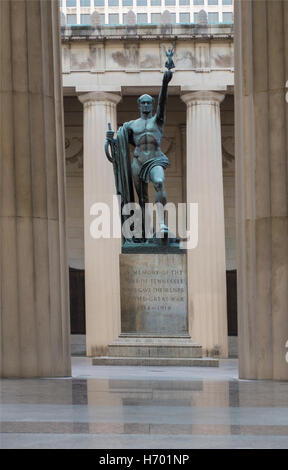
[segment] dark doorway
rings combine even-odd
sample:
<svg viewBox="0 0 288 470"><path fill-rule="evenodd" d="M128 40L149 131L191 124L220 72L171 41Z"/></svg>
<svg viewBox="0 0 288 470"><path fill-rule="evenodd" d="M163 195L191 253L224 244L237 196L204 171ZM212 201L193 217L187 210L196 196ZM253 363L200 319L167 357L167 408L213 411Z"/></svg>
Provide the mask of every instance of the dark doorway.
<svg viewBox="0 0 288 470"><path fill-rule="evenodd" d="M85 274L84 270L69 267L70 293L70 314L71 334L86 334L85 313Z"/></svg>
<svg viewBox="0 0 288 470"><path fill-rule="evenodd" d="M226 271L226 275L227 297L227 305L228 327L228 336L237 336L238 332L237 327L237 270L232 270L230 271Z"/></svg>

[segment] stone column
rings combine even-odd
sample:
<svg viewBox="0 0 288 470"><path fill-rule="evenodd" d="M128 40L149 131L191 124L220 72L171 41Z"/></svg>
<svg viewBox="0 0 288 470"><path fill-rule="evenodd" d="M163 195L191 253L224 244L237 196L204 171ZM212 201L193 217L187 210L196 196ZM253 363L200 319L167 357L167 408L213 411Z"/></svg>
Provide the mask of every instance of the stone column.
<svg viewBox="0 0 288 470"><path fill-rule="evenodd" d="M105 355L109 343L118 337L120 330L120 290L119 257L121 250L121 240L112 238L93 239L90 232L90 226L95 216L89 215L92 205L99 202L107 204L111 210L112 218L112 196L115 192L113 165L107 160L104 150L107 128L110 121L113 130L117 131L117 124L116 107L121 97L112 93L92 92L79 96L80 101L84 104L84 205L85 273L86 305L86 331L87 355Z"/></svg>
<svg viewBox="0 0 288 470"><path fill-rule="evenodd" d="M288 332L288 172L287 161L288 105L285 101L285 84L288 78L288 4L286 0L264 1L250 1L235 1L235 98L236 164L236 211L238 286L239 373L241 378L287 380L288 376L287 348Z"/></svg>
<svg viewBox="0 0 288 470"><path fill-rule="evenodd" d="M182 201L186 203L186 188L187 184L186 177L186 167L187 163L186 148L186 125L184 124L180 126L181 140L182 160Z"/></svg>
<svg viewBox="0 0 288 470"><path fill-rule="evenodd" d="M36 0L16 1L0 0L1 29L1 102L0 113L1 117L0 194L0 286L1 344L0 377L70 376L70 365L68 281L68 270L66 257L63 114L61 78L59 14L58 2Z"/></svg>
<svg viewBox="0 0 288 470"><path fill-rule="evenodd" d="M182 97L187 106L187 202L198 203L199 218L198 247L187 252L188 274L188 300L189 330L191 337L202 345L205 354L226 357L228 353L226 291L225 242L222 162L220 114L220 103L225 96L221 93L205 91L185 93Z"/></svg>

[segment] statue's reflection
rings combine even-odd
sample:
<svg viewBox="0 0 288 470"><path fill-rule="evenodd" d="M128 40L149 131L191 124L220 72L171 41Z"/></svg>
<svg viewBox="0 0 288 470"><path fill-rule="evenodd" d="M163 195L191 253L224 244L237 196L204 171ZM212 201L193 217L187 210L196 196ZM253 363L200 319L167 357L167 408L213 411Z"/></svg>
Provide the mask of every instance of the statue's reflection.
<svg viewBox="0 0 288 470"><path fill-rule="evenodd" d="M177 380L173 379L169 380L125 379L119 379L111 380L107 379L95 380L87 380L87 395L89 407L102 407L106 409L105 417L101 414L104 420L102 423L90 422L90 433L97 433L103 432L125 434L179 434L228 434L232 433L229 416L230 390L228 381ZM221 409L225 418L222 423L215 421L215 409Z"/></svg>

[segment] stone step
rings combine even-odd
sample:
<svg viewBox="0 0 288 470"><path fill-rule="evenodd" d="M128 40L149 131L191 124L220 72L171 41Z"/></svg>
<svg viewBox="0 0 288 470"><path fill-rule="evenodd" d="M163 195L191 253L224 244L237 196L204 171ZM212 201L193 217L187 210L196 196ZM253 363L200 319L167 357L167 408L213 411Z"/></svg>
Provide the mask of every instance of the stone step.
<svg viewBox="0 0 288 470"><path fill-rule="evenodd" d="M112 344L116 343L119 344L130 343L145 344L149 343L166 344L167 342L170 344L175 344L198 345L200 344L195 343L188 334L184 336L177 335L171 336L172 335L167 336L161 335L162 336L151 335L127 334L121 334Z"/></svg>
<svg viewBox="0 0 288 470"><path fill-rule="evenodd" d="M147 357L119 357L103 356L101 357L96 357L92 358L92 365L119 366L165 366L192 367L196 366L205 367L219 367L219 360L217 359L207 357L203 358L187 358Z"/></svg>
<svg viewBox="0 0 288 470"><path fill-rule="evenodd" d="M121 345L111 344L108 348L108 356L119 357L149 357L190 358L202 358L202 346L182 346L166 344L157 345L153 344L139 345L140 344Z"/></svg>
<svg viewBox="0 0 288 470"><path fill-rule="evenodd" d="M202 347L191 340L191 338L179 338L144 337L120 337L108 346L108 356L117 357L135 357L174 358L202 358Z"/></svg>

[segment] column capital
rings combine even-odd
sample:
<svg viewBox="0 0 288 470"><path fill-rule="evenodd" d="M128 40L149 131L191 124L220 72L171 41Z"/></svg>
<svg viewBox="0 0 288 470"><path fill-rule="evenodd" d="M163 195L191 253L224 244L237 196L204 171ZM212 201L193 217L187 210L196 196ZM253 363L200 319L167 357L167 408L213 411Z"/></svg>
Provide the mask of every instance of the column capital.
<svg viewBox="0 0 288 470"><path fill-rule="evenodd" d="M181 95L181 99L182 99L188 107L188 105L199 104L210 104L212 105L219 104L223 101L225 97L225 93L221 92L207 90L198 90L200 91L195 91L191 92Z"/></svg>
<svg viewBox="0 0 288 470"><path fill-rule="evenodd" d="M116 105L121 101L122 97L118 94L100 91L94 91L86 93L85 93L78 96L78 98L84 105L88 103L94 103L99 102L112 103Z"/></svg>

